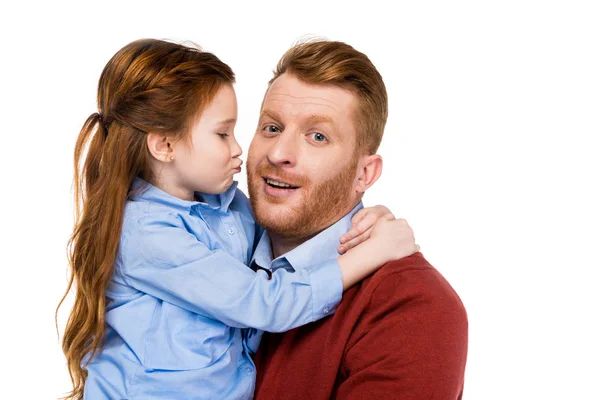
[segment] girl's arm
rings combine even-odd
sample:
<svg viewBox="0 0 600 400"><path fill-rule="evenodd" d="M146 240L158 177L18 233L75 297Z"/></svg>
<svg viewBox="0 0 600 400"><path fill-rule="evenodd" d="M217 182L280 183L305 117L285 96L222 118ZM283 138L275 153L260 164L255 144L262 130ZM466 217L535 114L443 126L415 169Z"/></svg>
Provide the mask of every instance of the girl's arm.
<svg viewBox="0 0 600 400"><path fill-rule="evenodd" d="M183 221L174 213L151 214L128 224L128 229L123 231L116 266L116 272L126 284L140 291L194 313L218 320L229 326L240 328L252 327L266 331L281 332L316 320L333 313L341 298L343 288L341 270L336 260L329 260L310 268L303 268L291 274L283 269L273 272L271 280L265 271L255 272L226 251L209 248L185 228Z"/></svg>
<svg viewBox="0 0 600 400"><path fill-rule="evenodd" d="M341 298L342 291L375 271L379 266L392 259L399 258L399 252L390 252L390 248L398 249L404 244L399 241L397 232L392 235L383 234L398 228L394 222L385 220L379 229L373 229L370 239L337 260L329 260L309 268L300 268L294 273L289 273L282 269L275 271L270 279L266 272L260 271L256 273L225 251L210 249L185 229L182 220L170 214L159 218L155 215L137 223L137 229L123 233L121 245L122 254L117 263L117 270L127 284L143 292L192 312L219 320L229 326L243 328L251 327L267 331L280 332L314 321L334 312Z"/></svg>

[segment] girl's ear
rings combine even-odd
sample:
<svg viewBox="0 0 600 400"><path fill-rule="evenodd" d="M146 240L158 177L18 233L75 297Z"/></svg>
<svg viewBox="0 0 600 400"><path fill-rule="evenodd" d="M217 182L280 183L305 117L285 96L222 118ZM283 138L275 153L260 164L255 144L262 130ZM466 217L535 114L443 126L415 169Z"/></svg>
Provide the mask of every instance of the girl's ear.
<svg viewBox="0 0 600 400"><path fill-rule="evenodd" d="M171 138L167 136L162 135L155 133L147 133L147 146L149 151L153 158L161 162L169 162L174 160L173 151L173 146Z"/></svg>

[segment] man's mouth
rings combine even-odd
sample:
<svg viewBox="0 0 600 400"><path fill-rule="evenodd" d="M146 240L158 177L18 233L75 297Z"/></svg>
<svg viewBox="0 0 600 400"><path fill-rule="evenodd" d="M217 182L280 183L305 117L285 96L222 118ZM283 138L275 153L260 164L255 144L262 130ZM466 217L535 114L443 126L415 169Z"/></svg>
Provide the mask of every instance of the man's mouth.
<svg viewBox="0 0 600 400"><path fill-rule="evenodd" d="M279 197L285 193L291 194L294 190L301 187L292 183L282 181L282 180L271 178L264 176L263 175L263 179L267 185L267 193L273 196Z"/></svg>
<svg viewBox="0 0 600 400"><path fill-rule="evenodd" d="M300 187L289 183L278 180L266 177L262 177L268 186L278 189L297 189Z"/></svg>

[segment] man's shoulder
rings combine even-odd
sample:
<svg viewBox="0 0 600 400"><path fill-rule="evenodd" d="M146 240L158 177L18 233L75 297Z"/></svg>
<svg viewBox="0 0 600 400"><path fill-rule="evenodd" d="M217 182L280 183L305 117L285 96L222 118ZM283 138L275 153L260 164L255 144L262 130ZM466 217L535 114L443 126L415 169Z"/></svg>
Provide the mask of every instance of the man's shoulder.
<svg viewBox="0 0 600 400"><path fill-rule="evenodd" d="M339 366L341 385L335 389L337 397L367 398L387 398L401 392L411 398L460 398L464 379L464 370L468 345L468 323L466 311L459 297L447 281L421 254L417 254L388 263L361 285L358 295L362 298L361 307L354 315L355 320L348 324L349 333L344 345L344 355ZM376 384L369 381L370 376L386 376Z"/></svg>
<svg viewBox="0 0 600 400"><path fill-rule="evenodd" d="M369 296L370 308L392 306L396 304L419 303L420 307L425 308L430 307L452 309L464 312L464 307L460 298L454 289L439 271L426 260L420 252L407 257L387 263L362 285L361 290L364 296Z"/></svg>
<svg viewBox="0 0 600 400"><path fill-rule="evenodd" d="M424 279L430 276L442 276L428 261L419 251L417 253L401 259L390 261L384 265L370 277L369 286L378 285L389 280L408 279L412 277L412 280Z"/></svg>
<svg viewBox="0 0 600 400"><path fill-rule="evenodd" d="M401 273L406 271L415 270L432 270L436 272L435 268L431 265L421 252L417 252L417 253L401 259L391 261L384 265L381 269L377 271L376 275L383 277L387 275Z"/></svg>

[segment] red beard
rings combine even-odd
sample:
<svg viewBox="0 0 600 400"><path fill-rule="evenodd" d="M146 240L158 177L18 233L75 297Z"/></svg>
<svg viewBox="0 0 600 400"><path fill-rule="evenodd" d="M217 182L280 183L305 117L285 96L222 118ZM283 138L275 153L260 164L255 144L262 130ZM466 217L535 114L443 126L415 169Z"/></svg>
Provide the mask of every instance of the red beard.
<svg viewBox="0 0 600 400"><path fill-rule="evenodd" d="M349 194L354 182L358 160L357 156L335 176L323 182L313 184L308 177L291 174L283 169L275 167L266 161L257 167L257 171L252 171L250 167L247 169L250 198L255 217L258 223L270 233L288 239L300 239L312 237L336 222L356 205L357 198ZM301 186L298 190L302 191L302 200L284 209L287 198L276 198L260 192L260 188L264 182L263 176L275 176L282 180L295 186ZM248 165L253 165L250 159Z"/></svg>

